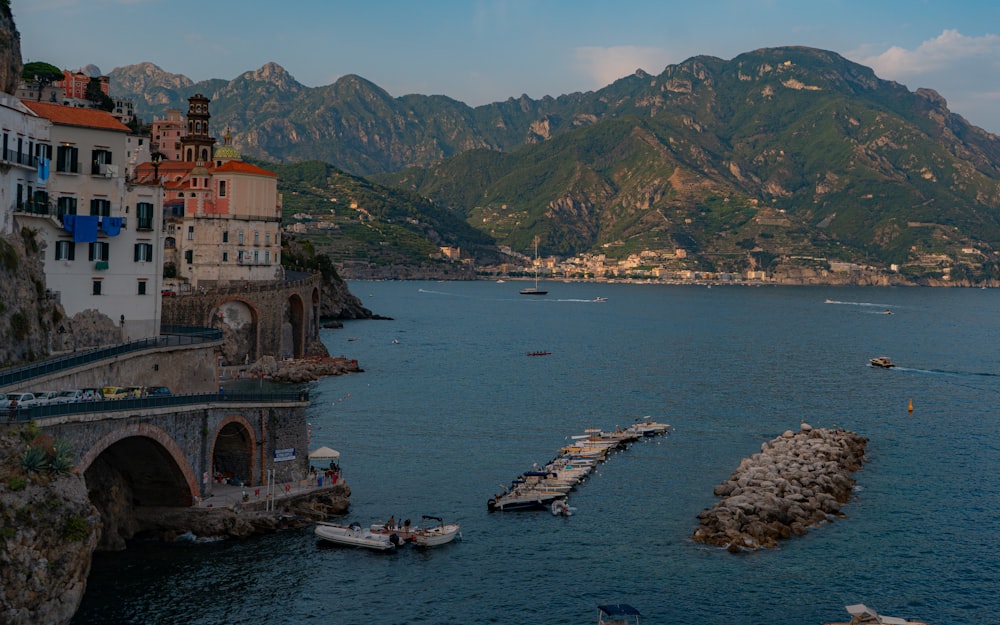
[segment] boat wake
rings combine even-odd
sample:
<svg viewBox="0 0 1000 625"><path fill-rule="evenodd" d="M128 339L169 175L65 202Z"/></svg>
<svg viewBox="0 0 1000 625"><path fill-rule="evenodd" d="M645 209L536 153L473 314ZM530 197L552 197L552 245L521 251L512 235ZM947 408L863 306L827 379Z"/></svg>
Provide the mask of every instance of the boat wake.
<svg viewBox="0 0 1000 625"><path fill-rule="evenodd" d="M885 310L893 308L888 304L865 302L857 302L826 299L824 303L828 304L852 306L865 307L870 307L879 308Z"/></svg>
<svg viewBox="0 0 1000 625"><path fill-rule="evenodd" d="M897 365L895 369L902 372L922 374L937 375L965 378L995 378L1000 377L1000 373L980 372L955 371L936 369L923 369L900 367Z"/></svg>

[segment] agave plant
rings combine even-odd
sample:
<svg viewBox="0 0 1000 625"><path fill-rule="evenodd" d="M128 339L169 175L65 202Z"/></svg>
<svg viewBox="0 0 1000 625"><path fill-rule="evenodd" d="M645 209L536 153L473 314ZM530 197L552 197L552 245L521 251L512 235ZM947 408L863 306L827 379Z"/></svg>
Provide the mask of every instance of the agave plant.
<svg viewBox="0 0 1000 625"><path fill-rule="evenodd" d="M47 453L42 448L36 447L28 447L20 457L20 463L22 470L28 473L38 473L46 470L49 466L49 459Z"/></svg>
<svg viewBox="0 0 1000 625"><path fill-rule="evenodd" d="M70 472L74 465L72 460L73 454L73 448L71 443L64 439L59 439L53 444L49 467L50 472L54 474L66 474Z"/></svg>

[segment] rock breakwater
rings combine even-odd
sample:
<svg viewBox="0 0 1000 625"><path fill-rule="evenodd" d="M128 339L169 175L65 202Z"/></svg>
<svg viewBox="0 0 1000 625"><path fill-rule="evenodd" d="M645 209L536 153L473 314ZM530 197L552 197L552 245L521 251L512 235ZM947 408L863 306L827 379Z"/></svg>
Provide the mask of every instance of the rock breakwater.
<svg viewBox="0 0 1000 625"><path fill-rule="evenodd" d="M695 541L724 547L731 552L748 551L777 546L777 540L806 533L807 528L842 515L840 507L850 499L855 481L851 474L861 468L868 439L850 431L813 428L804 422L798 432L787 431L771 441L763 443L760 453L744 459L728 479L714 489L714 494L723 498L711 508L699 514L700 524L693 536Z"/></svg>

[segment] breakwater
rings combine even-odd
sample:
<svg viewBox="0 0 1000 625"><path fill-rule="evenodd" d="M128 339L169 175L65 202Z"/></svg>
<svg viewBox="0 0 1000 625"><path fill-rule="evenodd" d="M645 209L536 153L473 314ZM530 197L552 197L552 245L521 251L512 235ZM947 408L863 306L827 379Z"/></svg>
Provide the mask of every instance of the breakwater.
<svg viewBox="0 0 1000 625"><path fill-rule="evenodd" d="M723 498L711 508L699 514L700 524L693 536L695 541L723 547L732 552L775 547L778 540L806 533L807 528L842 515L840 507L850 499L855 481L851 474L861 468L868 439L849 431L838 429L815 429L803 422L798 432L787 431L777 438L762 444L761 452L744 459L726 481L715 487L714 494Z"/></svg>

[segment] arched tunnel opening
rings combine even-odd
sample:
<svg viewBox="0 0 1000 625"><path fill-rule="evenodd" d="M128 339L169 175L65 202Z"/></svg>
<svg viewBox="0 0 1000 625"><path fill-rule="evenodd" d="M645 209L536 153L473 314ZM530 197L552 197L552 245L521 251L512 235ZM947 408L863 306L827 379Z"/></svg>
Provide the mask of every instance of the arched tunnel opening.
<svg viewBox="0 0 1000 625"><path fill-rule="evenodd" d="M232 422L224 426L218 433L212 453L214 476L222 477L237 485L253 485L253 443L250 434L242 424Z"/></svg>
<svg viewBox="0 0 1000 625"><path fill-rule="evenodd" d="M142 530L134 510L141 507L189 507L192 503L193 494L182 471L168 450L155 440L144 436L132 436L115 442L101 452L85 470L84 475L90 499L102 516L103 530L98 550L123 550L126 541Z"/></svg>

